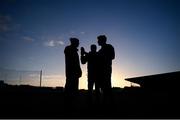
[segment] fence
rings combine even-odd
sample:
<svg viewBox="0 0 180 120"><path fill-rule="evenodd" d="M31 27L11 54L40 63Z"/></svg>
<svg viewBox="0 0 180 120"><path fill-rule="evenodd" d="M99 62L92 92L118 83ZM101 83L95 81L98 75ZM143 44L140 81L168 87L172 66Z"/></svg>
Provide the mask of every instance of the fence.
<svg viewBox="0 0 180 120"><path fill-rule="evenodd" d="M26 85L41 86L42 78L42 70L38 71L22 70L16 70L8 69L0 68L0 81L4 81L6 83L14 85Z"/></svg>

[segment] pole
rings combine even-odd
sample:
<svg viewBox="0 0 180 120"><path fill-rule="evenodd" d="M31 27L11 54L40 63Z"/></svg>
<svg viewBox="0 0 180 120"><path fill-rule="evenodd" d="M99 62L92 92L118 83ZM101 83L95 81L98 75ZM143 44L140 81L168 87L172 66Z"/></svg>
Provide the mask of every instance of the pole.
<svg viewBox="0 0 180 120"><path fill-rule="evenodd" d="M40 72L40 86L41 88L42 80L42 69Z"/></svg>
<svg viewBox="0 0 180 120"><path fill-rule="evenodd" d="M22 76L20 72L19 84L19 86L20 84L21 86Z"/></svg>

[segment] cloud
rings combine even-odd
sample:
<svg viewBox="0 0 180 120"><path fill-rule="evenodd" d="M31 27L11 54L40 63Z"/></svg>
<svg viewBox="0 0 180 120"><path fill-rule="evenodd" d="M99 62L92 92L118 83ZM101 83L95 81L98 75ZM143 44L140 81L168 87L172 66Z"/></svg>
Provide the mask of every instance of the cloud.
<svg viewBox="0 0 180 120"><path fill-rule="evenodd" d="M10 29L7 24L0 24L0 32L6 32L10 30Z"/></svg>
<svg viewBox="0 0 180 120"><path fill-rule="evenodd" d="M58 41L56 42L60 45L64 45L64 42L62 41Z"/></svg>
<svg viewBox="0 0 180 120"><path fill-rule="evenodd" d="M11 21L11 17L8 15L0 15L0 24L2 24L7 23Z"/></svg>
<svg viewBox="0 0 180 120"><path fill-rule="evenodd" d="M83 35L86 33L82 31L82 32L79 33Z"/></svg>
<svg viewBox="0 0 180 120"><path fill-rule="evenodd" d="M7 32L11 30L11 22L12 20L10 16L6 15L0 15L0 32Z"/></svg>
<svg viewBox="0 0 180 120"><path fill-rule="evenodd" d="M24 36L23 38L22 36L22 39L28 42L32 42L36 40L28 36Z"/></svg>
<svg viewBox="0 0 180 120"><path fill-rule="evenodd" d="M13 35L15 34L19 34L18 33L21 29L21 24L17 23L14 22L12 17L9 15L4 15L0 14L0 33L3 33L0 35L4 34L2 35L6 35L6 37L13 33Z"/></svg>
<svg viewBox="0 0 180 120"><path fill-rule="evenodd" d="M38 73L36 74L29 74L28 77L39 77L41 75Z"/></svg>
<svg viewBox="0 0 180 120"><path fill-rule="evenodd" d="M46 41L44 44L45 46L50 47L55 47L64 45L64 42L60 40L48 40L50 41Z"/></svg>
<svg viewBox="0 0 180 120"><path fill-rule="evenodd" d="M53 74L49 75L45 74L47 75L43 75L43 79L48 80L59 80L64 79L64 76L62 75Z"/></svg>
<svg viewBox="0 0 180 120"><path fill-rule="evenodd" d="M71 35L75 34L75 31L71 31L70 34L73 34Z"/></svg>
<svg viewBox="0 0 180 120"><path fill-rule="evenodd" d="M54 40L51 40L44 43L44 45L48 47L54 47L55 45Z"/></svg>

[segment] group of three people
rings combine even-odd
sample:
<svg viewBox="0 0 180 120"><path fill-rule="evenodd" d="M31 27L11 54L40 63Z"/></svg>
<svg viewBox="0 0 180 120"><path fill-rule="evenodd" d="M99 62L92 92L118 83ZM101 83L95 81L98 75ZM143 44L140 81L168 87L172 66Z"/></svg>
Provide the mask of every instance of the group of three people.
<svg viewBox="0 0 180 120"><path fill-rule="evenodd" d="M90 52L86 52L82 46L81 49L81 61L82 65L87 63L88 73L88 89L89 95L92 95L93 91L93 86L95 83L95 89L96 95L100 95L102 92L105 97L107 96L110 97L111 93L111 83L112 65L112 61L115 57L115 53L114 48L111 44L107 44L106 41L107 41L107 37L105 35L101 35L97 37L98 41L98 45L102 47L101 48L98 52L95 44L91 44L91 50ZM78 52L79 40L76 38L70 38L70 40L71 44L65 48L64 52L65 54L65 64L66 76L65 93L69 94L70 95L76 94L78 90L79 80L79 79L82 75L82 71L80 66L80 62Z"/></svg>

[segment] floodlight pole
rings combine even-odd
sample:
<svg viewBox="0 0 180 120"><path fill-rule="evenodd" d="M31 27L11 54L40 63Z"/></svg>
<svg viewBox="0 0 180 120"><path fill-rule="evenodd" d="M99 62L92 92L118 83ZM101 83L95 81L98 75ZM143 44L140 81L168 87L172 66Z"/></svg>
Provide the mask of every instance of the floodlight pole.
<svg viewBox="0 0 180 120"><path fill-rule="evenodd" d="M40 72L40 86L41 88L42 80L42 69Z"/></svg>
<svg viewBox="0 0 180 120"><path fill-rule="evenodd" d="M20 72L19 84L19 86L20 84L21 86L22 76Z"/></svg>

